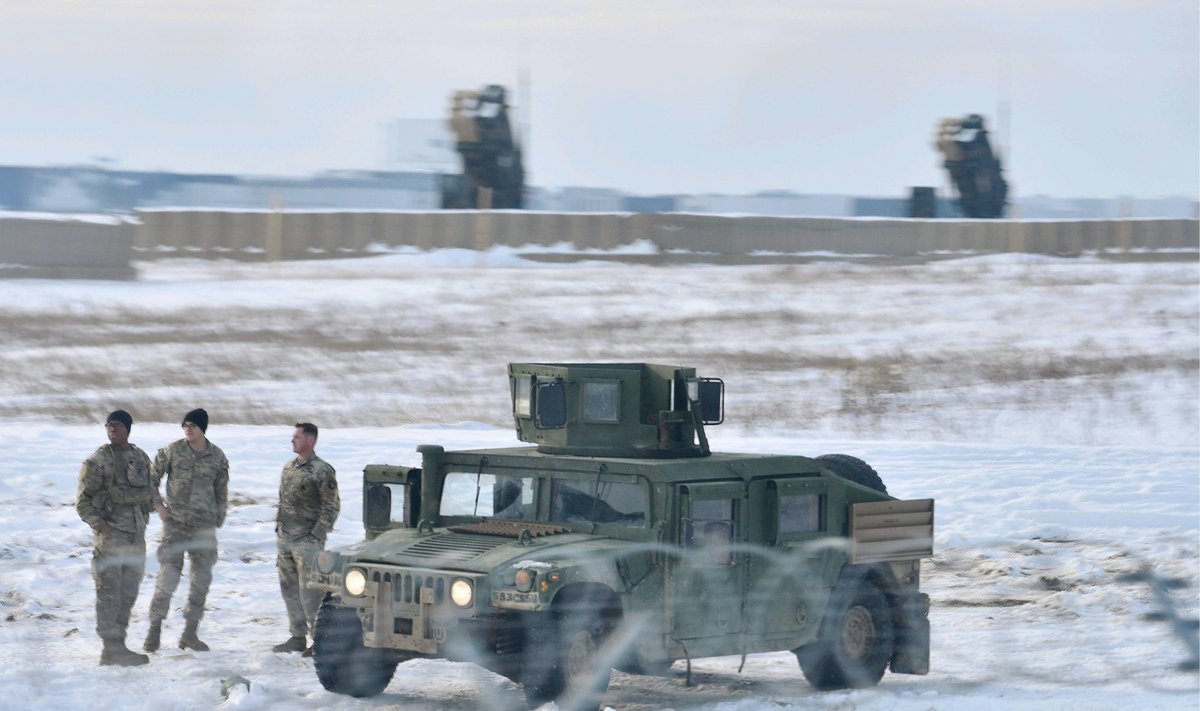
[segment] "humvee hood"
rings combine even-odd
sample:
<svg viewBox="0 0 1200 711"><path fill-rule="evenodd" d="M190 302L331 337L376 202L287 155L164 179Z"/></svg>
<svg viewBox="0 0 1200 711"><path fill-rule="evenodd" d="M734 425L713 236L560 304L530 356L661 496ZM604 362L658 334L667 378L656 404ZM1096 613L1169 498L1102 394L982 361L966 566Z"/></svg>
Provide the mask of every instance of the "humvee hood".
<svg viewBox="0 0 1200 711"><path fill-rule="evenodd" d="M486 573L506 563L531 560L549 562L569 556L574 560L591 555L601 556L611 549L622 546L628 547L628 543L614 539L574 532L562 527L541 526L557 531L534 533L529 525L521 526L512 535L474 532L483 527L467 525L443 529L421 536L411 529L393 529L344 553L364 563L378 563L425 569L442 569ZM532 530L529 536L522 536L520 530Z"/></svg>

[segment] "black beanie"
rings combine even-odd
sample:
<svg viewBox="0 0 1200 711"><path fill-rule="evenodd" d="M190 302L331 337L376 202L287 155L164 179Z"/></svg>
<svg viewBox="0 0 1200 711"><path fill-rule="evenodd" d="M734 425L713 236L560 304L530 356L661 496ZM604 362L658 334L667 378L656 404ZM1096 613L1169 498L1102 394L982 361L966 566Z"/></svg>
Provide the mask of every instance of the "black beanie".
<svg viewBox="0 0 1200 711"><path fill-rule="evenodd" d="M191 422L200 428L202 432L206 432L208 424L208 414L203 408L198 408L189 412L185 415L181 424Z"/></svg>
<svg viewBox="0 0 1200 711"><path fill-rule="evenodd" d="M105 420L105 424L114 421L121 422L126 428L127 432L131 430L132 424L132 418L130 414L123 410L119 409L110 413Z"/></svg>

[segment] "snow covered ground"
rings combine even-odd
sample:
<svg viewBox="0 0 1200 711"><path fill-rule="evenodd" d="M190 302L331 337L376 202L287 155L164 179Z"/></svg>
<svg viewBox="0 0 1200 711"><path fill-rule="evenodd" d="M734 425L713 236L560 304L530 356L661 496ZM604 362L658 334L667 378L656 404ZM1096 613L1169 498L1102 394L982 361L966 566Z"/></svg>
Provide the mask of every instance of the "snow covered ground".
<svg viewBox="0 0 1200 711"><path fill-rule="evenodd" d="M174 421L194 403L206 406L215 423L267 424L308 419L330 428L471 421L507 427L510 421L505 364L511 361L645 361L686 364L727 382L729 421L745 427L806 435L978 442L1193 445L1200 425L1195 394L1200 387L1200 296L1196 263L1145 264L1003 255L890 267L835 262L769 266L665 267L607 264L539 265L498 249L482 255L460 249L349 260L254 264L189 261L140 263L140 279L128 282L0 280L0 401L9 405L2 416L73 423L94 422L120 400L141 421Z"/></svg>
<svg viewBox="0 0 1200 711"><path fill-rule="evenodd" d="M751 656L694 661L695 687L685 687L682 662L665 678L615 674L605 703L617 709L1057 709L1198 708L1198 672L1178 667L1194 655L1195 631L1175 633L1149 584L1125 579L1138 571L1182 582L1169 593L1173 613L1195 620L1200 610L1200 449L1198 442L1199 265L988 257L893 268L829 263L778 267L660 267L584 264L535 267L510 253L440 254L266 265L189 262L141 263L136 282L0 281L0 437L8 463L0 491L0 708L394 708L439 709L522 708L520 687L472 665L422 660L402 665L384 695L363 701L324 692L307 659L268 651L288 635L274 567L273 517L279 470L290 455L291 421L308 418L323 425L318 451L339 469L344 510L329 544L355 542L361 533L361 468L368 463L415 464L421 442L456 447L517 445L508 426L504 364L511 360L649 360L684 363L727 380L727 423L709 433L714 449L809 454L848 452L872 463L895 496L937 498L937 555L924 565L924 588L932 595L933 664L929 676L886 675L878 689L820 694L807 685L790 653ZM176 610L149 667L98 668L89 534L72 507L79 464L105 437L99 419L118 406L134 412L133 442L151 450L179 437L178 416L199 405L213 413L209 434L232 461L231 506L202 634L214 651L199 655L173 647L183 624ZM152 553L129 635L139 647L157 565ZM222 694L222 681L237 677L250 681Z"/></svg>

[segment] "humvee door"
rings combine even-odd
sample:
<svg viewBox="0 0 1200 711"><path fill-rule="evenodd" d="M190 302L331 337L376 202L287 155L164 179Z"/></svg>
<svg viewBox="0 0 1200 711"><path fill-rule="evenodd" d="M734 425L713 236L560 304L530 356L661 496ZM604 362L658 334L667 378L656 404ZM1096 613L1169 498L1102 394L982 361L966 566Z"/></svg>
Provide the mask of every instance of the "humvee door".
<svg viewBox="0 0 1200 711"><path fill-rule="evenodd" d="M742 594L744 575L744 556L736 549L741 537L744 486L740 481L681 485L677 489L680 515L678 534L679 554L671 557L669 595L674 638L685 640L727 636L742 630ZM693 648L696 655L705 653L701 648Z"/></svg>

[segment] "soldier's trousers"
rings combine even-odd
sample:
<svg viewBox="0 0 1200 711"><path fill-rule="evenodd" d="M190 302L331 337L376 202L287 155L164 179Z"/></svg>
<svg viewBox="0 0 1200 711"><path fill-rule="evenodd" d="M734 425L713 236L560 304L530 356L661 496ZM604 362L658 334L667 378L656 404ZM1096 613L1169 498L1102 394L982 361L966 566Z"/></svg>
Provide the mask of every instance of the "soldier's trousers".
<svg viewBox="0 0 1200 711"><path fill-rule="evenodd" d="M315 562L316 555L322 550L323 546L310 539L295 541L278 538L277 543L277 564L281 591L287 611L291 636L304 637L315 628L315 618L324 594L318 590L310 590L305 587L305 574L307 567Z"/></svg>
<svg viewBox="0 0 1200 711"><path fill-rule="evenodd" d="M203 617L205 601L212 579L212 570L217 558L216 528L210 527L187 527L167 522L164 526L156 555L160 568L150 609L150 619L160 620L168 616L171 598L181 579L185 555L190 558L190 582L188 596L184 611L185 620L199 622Z"/></svg>
<svg viewBox="0 0 1200 711"><path fill-rule="evenodd" d="M123 640L126 635L131 610L138 596L140 584L144 574L146 551L144 533L134 533L113 529L108 535L99 533L95 535L92 565L92 572L96 588L96 632L104 640Z"/></svg>

